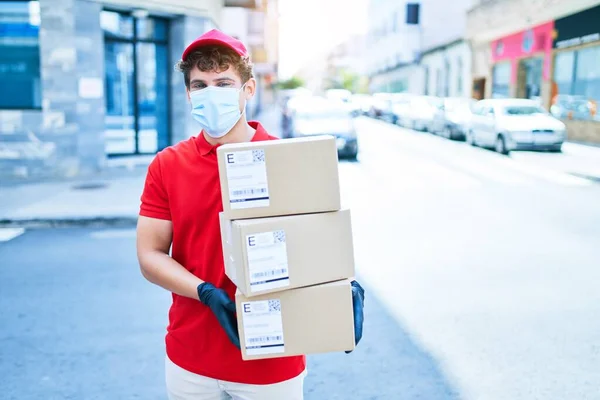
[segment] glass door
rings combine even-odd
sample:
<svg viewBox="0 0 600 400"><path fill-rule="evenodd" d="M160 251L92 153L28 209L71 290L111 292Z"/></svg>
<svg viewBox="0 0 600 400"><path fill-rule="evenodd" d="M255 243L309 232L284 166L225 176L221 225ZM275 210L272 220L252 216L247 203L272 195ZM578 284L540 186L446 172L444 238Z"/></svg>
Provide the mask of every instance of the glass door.
<svg viewBox="0 0 600 400"><path fill-rule="evenodd" d="M152 154L170 145L168 111L169 99L168 93L169 71L168 66L167 21L162 19L154 18L137 19L130 15L111 11L103 11L101 21L105 33L106 109L106 152L110 155Z"/></svg>
<svg viewBox="0 0 600 400"><path fill-rule="evenodd" d="M108 154L132 154L136 152L136 139L134 79L133 44L116 42L108 42L105 44L106 104L105 129L105 149Z"/></svg>
<svg viewBox="0 0 600 400"><path fill-rule="evenodd" d="M136 53L138 69L137 74L138 123L138 152L143 153L154 153L168 145L168 95L167 80L166 61L167 51L166 46L152 43L137 43L136 48Z"/></svg>

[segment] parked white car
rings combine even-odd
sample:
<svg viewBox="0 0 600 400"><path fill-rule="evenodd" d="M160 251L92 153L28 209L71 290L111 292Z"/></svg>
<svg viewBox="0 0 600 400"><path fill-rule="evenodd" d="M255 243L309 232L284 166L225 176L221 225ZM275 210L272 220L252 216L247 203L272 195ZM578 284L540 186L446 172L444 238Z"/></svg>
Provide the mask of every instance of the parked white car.
<svg viewBox="0 0 600 400"><path fill-rule="evenodd" d="M466 139L471 145L494 149L502 155L514 150L547 150L557 152L561 151L562 145L566 138L566 127L564 123L554 117L539 105L536 101L524 99L493 99L478 101L474 106L470 124Z"/></svg>
<svg viewBox="0 0 600 400"><path fill-rule="evenodd" d="M443 101L439 98L432 96L416 96L411 99L408 114L403 122L403 125L414 130L423 131L430 131L436 112L442 107Z"/></svg>
<svg viewBox="0 0 600 400"><path fill-rule="evenodd" d="M399 125L404 127L408 127L408 123L411 110L411 100L417 96L407 93L398 93L393 96L392 111L395 117L395 122Z"/></svg>

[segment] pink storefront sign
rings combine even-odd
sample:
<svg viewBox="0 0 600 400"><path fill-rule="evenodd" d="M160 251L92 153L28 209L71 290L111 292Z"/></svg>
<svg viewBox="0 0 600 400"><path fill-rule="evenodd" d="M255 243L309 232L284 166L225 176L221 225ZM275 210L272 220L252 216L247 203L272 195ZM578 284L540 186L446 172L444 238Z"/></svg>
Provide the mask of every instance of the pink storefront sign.
<svg viewBox="0 0 600 400"><path fill-rule="evenodd" d="M554 20L553 21L516 33L507 36L496 40L491 43L492 62L495 63L505 61L511 61L511 83L515 83L517 79L518 60L529 57L543 55L543 77L545 80L549 79L553 44L554 26Z"/></svg>

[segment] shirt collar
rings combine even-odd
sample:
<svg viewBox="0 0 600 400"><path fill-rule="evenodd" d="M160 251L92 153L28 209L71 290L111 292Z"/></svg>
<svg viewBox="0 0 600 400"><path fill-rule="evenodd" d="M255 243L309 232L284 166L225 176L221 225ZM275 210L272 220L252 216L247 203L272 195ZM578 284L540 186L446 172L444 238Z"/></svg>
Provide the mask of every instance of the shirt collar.
<svg viewBox="0 0 600 400"><path fill-rule="evenodd" d="M198 149L201 155L205 156L216 150L220 145L211 145L206 139L202 131L198 136L197 142L198 144ZM256 130L254 135L251 140L251 142L262 141L269 140L269 136L265 129L259 122L255 121L248 121L248 123L252 128Z"/></svg>

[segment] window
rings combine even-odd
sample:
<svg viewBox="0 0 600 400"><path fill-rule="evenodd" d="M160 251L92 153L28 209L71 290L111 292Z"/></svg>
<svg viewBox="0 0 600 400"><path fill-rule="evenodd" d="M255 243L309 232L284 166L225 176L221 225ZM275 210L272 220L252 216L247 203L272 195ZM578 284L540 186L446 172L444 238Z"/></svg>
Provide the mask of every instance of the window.
<svg viewBox="0 0 600 400"><path fill-rule="evenodd" d="M457 64L457 69L456 67L457 73L457 85L456 89L457 91L457 95L460 96L462 95L463 87L463 79L462 81L463 75L463 70L462 59L458 57Z"/></svg>
<svg viewBox="0 0 600 400"><path fill-rule="evenodd" d="M556 85L556 95L553 99L551 110L552 114L559 118L588 119L598 118L597 105L600 100L600 71L597 66L600 61L600 46L596 46L574 51L560 52L555 56L554 65L554 81Z"/></svg>
<svg viewBox="0 0 600 400"><path fill-rule="evenodd" d="M450 79L451 73L452 73L450 64L448 60L445 60L444 69L444 91L443 95L446 97L450 96Z"/></svg>
<svg viewBox="0 0 600 400"><path fill-rule="evenodd" d="M600 46L579 50L577 53L577 64L575 74L575 79L573 87L573 94L580 95L592 100L599 101L600 99L600 70L599 66L600 60Z"/></svg>
<svg viewBox="0 0 600 400"><path fill-rule="evenodd" d="M504 98L509 97L510 88L510 84L511 66L510 62L505 62L494 65L493 69L492 78L492 98Z"/></svg>
<svg viewBox="0 0 600 400"><path fill-rule="evenodd" d="M436 96L441 97L445 94L443 93L444 89L443 87L444 85L444 78L442 69L437 69L436 74Z"/></svg>
<svg viewBox="0 0 600 400"><path fill-rule="evenodd" d="M556 55L555 59L554 76L554 80L557 85L558 93L572 94L573 90L574 70L575 52L564 52Z"/></svg>
<svg viewBox="0 0 600 400"><path fill-rule="evenodd" d="M5 94L10 92L11 96L0 96L0 109L32 109L41 108L41 89L39 43L39 34L40 14L38 1L2 1L0 5L0 86Z"/></svg>

